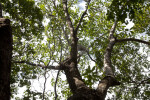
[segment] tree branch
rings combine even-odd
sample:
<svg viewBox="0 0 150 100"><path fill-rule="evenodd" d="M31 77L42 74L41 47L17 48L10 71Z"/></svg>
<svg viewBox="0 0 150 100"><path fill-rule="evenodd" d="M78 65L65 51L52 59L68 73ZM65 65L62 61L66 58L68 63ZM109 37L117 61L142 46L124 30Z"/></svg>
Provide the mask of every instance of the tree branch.
<svg viewBox="0 0 150 100"><path fill-rule="evenodd" d="M114 36L115 29L117 25L117 21L115 21L111 29L110 28L109 39L109 43L105 51L104 58L104 72L105 76L100 82L98 85L97 90L102 97L102 100L104 100L105 96L106 98L107 91L110 86L120 85L120 83L115 79L114 74L112 69L111 58L111 53L113 49L114 43L115 45L116 40Z"/></svg>
<svg viewBox="0 0 150 100"><path fill-rule="evenodd" d="M102 99L103 100L105 99L107 92L108 88L113 86L120 85L120 83L113 77L107 76L103 78L98 85L97 90L100 95L101 95Z"/></svg>
<svg viewBox="0 0 150 100"><path fill-rule="evenodd" d="M111 42L111 39L114 39L114 34L117 24L117 20L116 20L113 25L111 29L110 28L109 38Z"/></svg>
<svg viewBox="0 0 150 100"><path fill-rule="evenodd" d="M96 63L96 59L95 61L90 55L88 50L87 53L89 57L92 61Z"/></svg>
<svg viewBox="0 0 150 100"><path fill-rule="evenodd" d="M56 70L63 70L61 66L60 65L56 66L46 66L41 64L37 64L23 60L24 61L12 61L12 63L23 63L33 66L37 66L43 68L51 69Z"/></svg>
<svg viewBox="0 0 150 100"><path fill-rule="evenodd" d="M147 84L145 83L150 84L148 82L150 79L150 78L148 78L143 80L139 83L138 83L137 87L138 87L142 84Z"/></svg>
<svg viewBox="0 0 150 100"><path fill-rule="evenodd" d="M139 81L131 81L127 83L132 83L136 85L135 87L134 85L134 88L138 88L140 85L145 84L150 84L149 80L150 82L150 77L143 80Z"/></svg>
<svg viewBox="0 0 150 100"><path fill-rule="evenodd" d="M150 45L150 42L138 39L132 38L127 38L125 39L117 39L116 42L120 42L133 41L143 43L149 45Z"/></svg>
<svg viewBox="0 0 150 100"><path fill-rule="evenodd" d="M104 71L106 76L113 76L114 78L114 74L112 70L111 58L111 54L113 47L115 43L115 39L114 35L115 29L117 25L117 21L115 21L111 29L110 28L109 39L109 43L106 49L104 56Z"/></svg>
<svg viewBox="0 0 150 100"><path fill-rule="evenodd" d="M57 92L56 88L57 84L58 78L60 71L60 69L57 74L57 75L54 88L55 96L55 100L57 100L58 95Z"/></svg>
<svg viewBox="0 0 150 100"><path fill-rule="evenodd" d="M67 4L67 0L63 0L63 5L64 11L66 15L65 14L67 22L72 33L74 30L74 29L70 16L68 12Z"/></svg>
<svg viewBox="0 0 150 100"><path fill-rule="evenodd" d="M83 19L87 12L88 8L89 5L91 0L88 0L87 4L86 9L83 13L77 26L75 30L76 31L78 31L79 27L80 26Z"/></svg>
<svg viewBox="0 0 150 100"><path fill-rule="evenodd" d="M78 40L77 37L77 33L78 32L74 31L74 28L72 22L70 18L70 16L68 12L67 4L67 0L63 0L63 6L65 14L66 19L69 27L70 28L71 42L71 50L70 55L71 59L75 61L76 58L77 60L77 44ZM77 62L77 61L76 60L76 62Z"/></svg>
<svg viewBox="0 0 150 100"><path fill-rule="evenodd" d="M58 78L60 71L60 69L57 74L57 75L54 88L55 96L55 100L57 100L58 94L57 93L57 89L56 89ZM62 49L63 47L62 42L60 37L59 36L61 47L61 52L60 50L61 53L59 62L61 63L62 59Z"/></svg>
<svg viewBox="0 0 150 100"><path fill-rule="evenodd" d="M64 30L64 26L62 26L62 30L65 36L65 38L67 41L69 46L71 46L71 44L67 33L65 29Z"/></svg>
<svg viewBox="0 0 150 100"><path fill-rule="evenodd" d="M48 77L46 77L47 72L45 67L44 77L45 81L44 79L44 86L42 96L42 100L45 100L45 96L46 84Z"/></svg>
<svg viewBox="0 0 150 100"><path fill-rule="evenodd" d="M65 14L66 19L69 27L70 28L71 42L71 48L69 60L65 61L67 62L63 64L65 67L64 72L65 70L65 74L67 78L67 80L69 84L71 90L74 94L79 88L83 87L86 87L85 83L83 81L78 69L77 64L77 46L78 40L77 35L77 31L75 31L71 20L70 17L69 13L68 12L67 4L67 0L63 0L63 6Z"/></svg>

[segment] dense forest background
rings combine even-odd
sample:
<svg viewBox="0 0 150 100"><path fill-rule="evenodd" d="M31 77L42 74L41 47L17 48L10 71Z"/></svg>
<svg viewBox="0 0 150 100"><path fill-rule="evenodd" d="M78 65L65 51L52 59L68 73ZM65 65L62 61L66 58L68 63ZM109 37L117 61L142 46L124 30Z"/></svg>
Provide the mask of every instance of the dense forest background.
<svg viewBox="0 0 150 100"><path fill-rule="evenodd" d="M65 100L69 98L73 100L74 96L85 97L78 94L85 94L84 89L92 91L95 91L91 93L101 93L104 99L106 95L107 100L148 100L150 97L150 4L149 0L0 0L3 6L3 14L5 18L9 18L11 22L13 38L13 52L11 74L11 98L15 100L42 100ZM101 83L107 84L103 92L102 90ZM23 94L20 94L20 89L24 89ZM93 95L98 95L98 98L102 97L97 94L90 94Z"/></svg>

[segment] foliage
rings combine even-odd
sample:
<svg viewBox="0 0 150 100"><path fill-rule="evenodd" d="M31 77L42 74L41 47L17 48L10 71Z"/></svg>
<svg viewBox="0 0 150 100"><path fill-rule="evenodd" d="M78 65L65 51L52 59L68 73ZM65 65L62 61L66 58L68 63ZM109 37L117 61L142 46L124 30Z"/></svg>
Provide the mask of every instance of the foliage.
<svg viewBox="0 0 150 100"><path fill-rule="evenodd" d="M24 60L38 64L42 64L46 66L51 65L57 65L61 61L65 60L69 56L70 47L68 41L70 41L70 31L68 26L66 22L65 15L63 9L62 0L56 0L58 2L54 2L55 0L10 0L0 0L3 5L4 13L4 17L11 19L14 44L13 45L13 60L22 61ZM109 31L113 23L115 16L119 21L115 35L118 39L131 38L135 38L137 37L143 40L150 40L149 29L149 11L150 13L149 3L145 4L144 0L130 0L130 2L127 0L92 0L89 7L88 11L79 28L78 35L79 41L78 39L79 44L83 45L89 49L89 52L92 57L97 62L95 63L91 61L87 54L83 54L78 64L79 70L86 84L91 88L95 87L100 80L103 76L102 73L104 53L106 48L109 41L108 39ZM140 83L144 80L148 79L149 73L149 68L150 64L148 58L150 50L148 46L144 44L140 44L136 42L124 42L115 44L112 54L112 58L111 58L116 78L121 82L121 85L116 87L110 88L108 92L114 95L111 97L107 96L107 98L113 98L126 100L135 98L136 99L142 99L144 100L149 98L150 94L148 85L150 82L144 83ZM18 88L26 86L26 90L23 95L23 99L35 98L32 100L39 98L43 98L43 91L36 91L32 89L32 80L35 80L44 79L46 74L47 80L51 80L47 84L51 87L49 92L47 89L45 93L45 98L55 97L55 95L52 86L54 87L56 78L56 71L54 71L47 69L45 75L45 70L37 66L34 66L22 63L12 63L11 85L12 93L12 98L15 98L15 95L18 94ZM77 26L83 12L82 8L78 7L81 2L86 3L81 0L68 0L69 13L74 26ZM64 77L64 73L62 70L58 80L57 86L58 94L58 99L66 98L72 94ZM126 25L128 25L126 18L131 19L134 23L133 28L126 28ZM16 97L16 100L21 99L18 97ZM68 40L66 39L66 35L68 36Z"/></svg>
<svg viewBox="0 0 150 100"><path fill-rule="evenodd" d="M108 19L115 19L113 18L117 17L119 21L125 22L125 18L127 18L127 16L132 20L135 16L135 11L141 11L141 9L143 6L144 0L129 0L131 1L127 0L113 0L110 6L109 5L108 14Z"/></svg>

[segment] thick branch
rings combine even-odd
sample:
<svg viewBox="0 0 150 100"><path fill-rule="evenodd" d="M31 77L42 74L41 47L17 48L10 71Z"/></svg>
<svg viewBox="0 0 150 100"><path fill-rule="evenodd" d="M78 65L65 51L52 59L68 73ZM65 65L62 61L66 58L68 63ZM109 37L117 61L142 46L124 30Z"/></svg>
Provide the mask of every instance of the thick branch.
<svg viewBox="0 0 150 100"><path fill-rule="evenodd" d="M76 91L76 90L82 87L86 87L82 79L78 69L77 66L77 41L78 43L77 35L77 31L75 31L73 26L72 24L72 20L71 22L70 16L68 12L67 4L67 0L63 0L63 6L65 14L66 19L69 27L70 28L71 42L71 48L69 60L65 63L64 64L65 69L64 69L66 77L67 77L67 80L69 84L71 90L74 94Z"/></svg>
<svg viewBox="0 0 150 100"><path fill-rule="evenodd" d="M105 99L107 92L108 88L112 86L120 85L120 84L114 77L106 76L105 78L104 76L104 80L103 78L98 85L97 90L100 95L101 95L102 99L100 100L105 100Z"/></svg>
<svg viewBox="0 0 150 100"><path fill-rule="evenodd" d="M76 31L78 31L79 27L80 26L83 19L87 12L88 8L89 5L91 0L88 0L88 2L85 10L82 15L78 24L75 30Z"/></svg>
<svg viewBox="0 0 150 100"><path fill-rule="evenodd" d="M14 63L23 63L33 66L37 66L43 68L51 69L58 70L63 70L61 66L57 65L59 66L46 66L41 64L37 64L23 60L24 61L11 61Z"/></svg>
<svg viewBox="0 0 150 100"><path fill-rule="evenodd" d="M115 29L117 25L117 21L116 20L112 27L110 31L109 38L109 43L106 49L104 57L104 71L106 76L114 76L112 69L111 58L111 54L113 47L115 43L115 39L113 35L115 31Z"/></svg>
<svg viewBox="0 0 150 100"><path fill-rule="evenodd" d="M109 38L111 42L111 39L114 39L114 35L113 37L117 24L117 20L116 20L113 25L110 31Z"/></svg>
<svg viewBox="0 0 150 100"><path fill-rule="evenodd" d="M115 29L117 25L117 21L115 21L115 22L110 30L109 37L109 43L106 49L104 56L104 73L105 75L104 79L102 79L98 85L97 90L102 97L102 99L100 100L104 100L106 96L108 88L111 86L119 85L120 83L115 79L114 74L112 69L111 58L111 53L113 49L113 47L116 41L114 40L116 40L114 36Z"/></svg>
<svg viewBox="0 0 150 100"><path fill-rule="evenodd" d="M72 22L70 18L70 16L68 12L67 4L67 0L63 0L63 6L65 14L65 15L68 25L70 29L71 34L70 32L71 38L71 51L70 55L71 59L75 61L76 58L77 60L77 33L78 32L74 31L74 28Z"/></svg>
<svg viewBox="0 0 150 100"><path fill-rule="evenodd" d="M150 42L138 39L132 38L127 38L125 39L117 39L116 42L120 42L133 41L143 43L149 45L150 45Z"/></svg>

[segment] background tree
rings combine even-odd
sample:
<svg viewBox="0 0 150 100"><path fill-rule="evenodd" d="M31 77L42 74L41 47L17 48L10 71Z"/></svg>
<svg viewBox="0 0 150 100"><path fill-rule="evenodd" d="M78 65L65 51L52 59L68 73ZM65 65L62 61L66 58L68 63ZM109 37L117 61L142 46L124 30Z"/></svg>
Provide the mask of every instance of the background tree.
<svg viewBox="0 0 150 100"><path fill-rule="evenodd" d="M11 85L13 97L17 93L16 91L18 87L26 86L26 90L23 99L35 98L49 99L50 97L54 97L54 99L58 99L67 98L71 100L78 98L82 99L103 100L108 92L107 99L129 99L133 98L138 99L147 99L150 97L149 86L150 79L149 78L149 67L150 65L148 55L149 57L149 44L150 46L149 37L149 2L146 0L141 0L137 1L133 0L127 1L129 0L89 0L85 2L82 0L40 0L36 1L28 0L4 0L2 2L5 9L5 17L12 19L14 45L12 67ZM32 79L39 79L39 77L44 76L44 86L42 92L32 90ZM46 89L48 79L50 73L54 70L58 70L57 77L51 77L51 85L54 86L54 92L48 91ZM134 26L131 28L127 28L129 22L133 22ZM68 82L61 78L65 74ZM85 8L80 6L81 2L85 4ZM44 28L42 22L46 23ZM56 91L58 87L60 91Z"/></svg>
<svg viewBox="0 0 150 100"><path fill-rule="evenodd" d="M11 31L10 20L8 19L3 18L2 13L2 7L0 2L0 99L6 100L10 100L10 82L11 66L12 50L12 35Z"/></svg>

